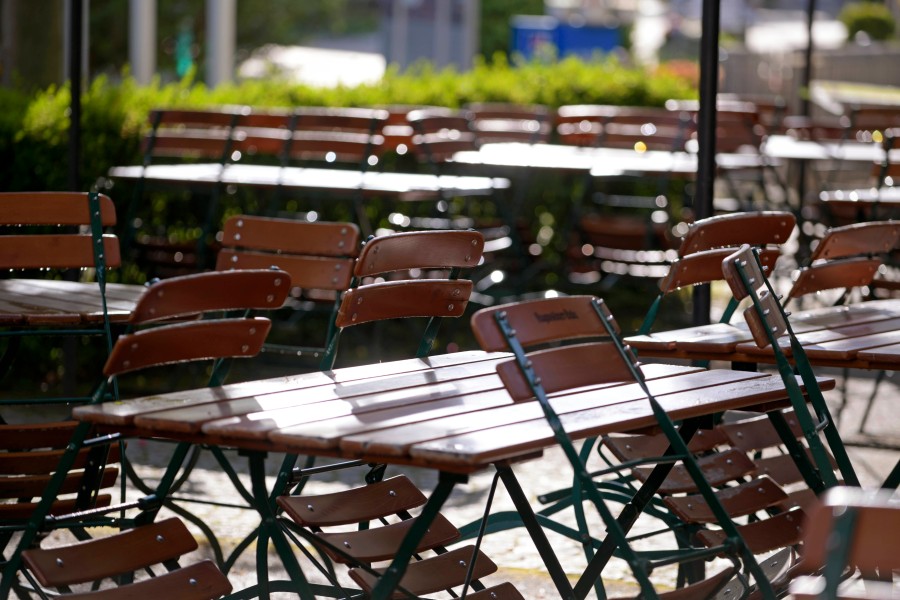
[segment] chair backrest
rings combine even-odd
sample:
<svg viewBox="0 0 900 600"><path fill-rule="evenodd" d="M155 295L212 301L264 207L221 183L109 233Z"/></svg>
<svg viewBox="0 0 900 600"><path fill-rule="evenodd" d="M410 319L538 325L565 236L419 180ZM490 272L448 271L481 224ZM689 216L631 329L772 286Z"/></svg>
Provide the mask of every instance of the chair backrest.
<svg viewBox="0 0 900 600"><path fill-rule="evenodd" d="M23 560L29 571L41 586L58 589L64 592L73 592L72 586L85 584L86 591L79 590L77 598L94 599L108 597L155 598L178 598L182 600L210 600L227 594L233 589L226 576L208 559L184 567L172 568L181 557L197 549L198 544L184 524L174 517L157 522L129 529L115 535L65 546L29 549L23 552ZM132 574L146 570L162 572L152 577L127 583ZM99 585L109 579L127 582L114 589L99 589ZM63 594L54 597L67 597Z"/></svg>
<svg viewBox="0 0 900 600"><path fill-rule="evenodd" d="M892 251L900 240L900 224L890 221L858 223L829 229L816 246L809 260L809 264L800 270L787 296L787 300L826 290L859 288L870 284L884 262L884 257Z"/></svg>
<svg viewBox="0 0 900 600"><path fill-rule="evenodd" d="M683 150L690 133L690 121L677 112L655 107L618 106L610 105L565 105L557 110L557 135L562 143L581 146L627 148L643 151L648 150L665 150L670 151Z"/></svg>
<svg viewBox="0 0 900 600"><path fill-rule="evenodd" d="M821 573L821 577L810 580L803 578L792 585L791 592L815 590L811 597L837 598L838 585L846 578L846 567L851 566L866 579L878 574L885 580L881 584L886 588L879 591L885 593L866 597L892 597L891 588L892 571L896 571L900 566L900 505L888 490L864 490L859 488L843 486L829 490L821 496L818 505L809 511L803 528L804 538L800 560L797 566L798 573ZM877 582L869 581L865 587L874 594L879 590ZM876 587L868 587L874 583Z"/></svg>
<svg viewBox="0 0 900 600"><path fill-rule="evenodd" d="M116 225L115 206L107 195L75 192L0 192L0 227L10 227L0 238L0 269L54 269L119 267L121 263L119 243L115 235L102 233L102 228ZM102 235L102 250L98 255L94 252ZM96 214L92 215L91 202L95 203ZM82 233L83 228L93 229L92 233ZM97 265L97 258L102 258L104 265Z"/></svg>
<svg viewBox="0 0 900 600"><path fill-rule="evenodd" d="M335 329L334 322L340 302L340 293L350 287L353 277L353 271L360 247L360 231L357 225L347 222L310 222L303 220L238 215L227 219L222 235L222 248L217 258L216 270L241 269L262 269L275 267L288 273L291 279L290 305L294 317L313 312L324 312L323 319L318 322L325 334L320 337L316 334L315 342L298 345L282 337L281 343L266 343L265 351L297 357L307 355L319 360L328 346ZM317 310L329 301L332 309L326 312Z"/></svg>
<svg viewBox="0 0 900 600"><path fill-rule="evenodd" d="M423 357L430 351L441 319L445 317L459 317L465 312L473 287L472 281L457 278L462 270L474 268L480 262L484 247L484 235L475 231L453 231L446 230L399 233L369 238L363 247L355 266L353 284L343 295L336 319L338 333L344 328L369 322L400 318L419 317L431 317L416 356ZM338 335L335 335L322 364L323 368L330 369L333 365L337 349ZM421 278L413 278L411 272L421 274Z"/></svg>
<svg viewBox="0 0 900 600"><path fill-rule="evenodd" d="M255 270L218 271L177 277L152 283L133 311L132 326L151 326L119 337L104 367L104 374L109 377L154 366L202 360L252 357L258 353L270 328L270 320L260 317L246 317L246 310L273 310L283 305L291 286L290 276L282 270ZM185 320L190 317L213 313L229 313L242 310L240 316L227 316L215 319Z"/></svg>
<svg viewBox="0 0 900 600"><path fill-rule="evenodd" d="M549 141L553 131L553 113L546 105L495 103L468 103L464 108L472 114L472 127L481 143L506 142L541 143Z"/></svg>
<svg viewBox="0 0 900 600"><path fill-rule="evenodd" d="M472 129L472 115L468 111L443 108L427 108L412 111L407 114L407 120L413 129L412 151L419 161L428 165L434 170L438 171L440 165L450 159L455 152L478 149L479 143L477 135Z"/></svg>
<svg viewBox="0 0 900 600"><path fill-rule="evenodd" d="M722 280L722 261L742 244L748 244L758 248L763 265L771 272L781 254L780 246L787 242L794 230L796 219L792 213L777 211L762 211L719 215L696 221L689 226L678 250L679 258L669 266L668 272L659 282L660 292L650 308L639 330L639 334L648 334L655 321L662 301L665 296L682 288ZM738 304L732 301L723 313L722 322L728 322Z"/></svg>
<svg viewBox="0 0 900 600"><path fill-rule="evenodd" d="M234 149L236 131L242 118L250 112L249 107L239 106L204 110L165 108L152 110L149 115L150 130L143 140L142 147L144 164L148 165L156 158L201 159L211 159L221 163L228 162Z"/></svg>
<svg viewBox="0 0 900 600"><path fill-rule="evenodd" d="M23 523L29 519L37 506L36 500L41 498L75 430L76 423L72 421L57 421L45 423L0 424L0 524ZM80 490L90 450L82 449L62 484L59 498L49 507L49 515L67 514L78 508L87 508L78 504L74 494ZM108 506L111 502L111 494L99 492L114 486L118 475L118 468L108 467L94 485L97 491L92 506ZM110 449L109 461L114 462L119 459L119 447L115 446ZM0 549L6 544L0 542Z"/></svg>
<svg viewBox="0 0 900 600"><path fill-rule="evenodd" d="M291 277L292 295L298 297L305 292L320 290L339 292L348 288L351 282L355 260L359 253L360 241L360 231L358 225L347 222L310 222L290 219L262 217L247 215L235 215L226 221L222 235L222 248L218 254L216 270L241 269L265 269L273 266L288 273Z"/></svg>
<svg viewBox="0 0 900 600"><path fill-rule="evenodd" d="M241 132L238 148L250 156L276 156L284 166L292 161L322 164L346 164L364 170L377 164L384 140L380 132L389 117L387 111L374 109L352 108L303 107L288 111L277 111L253 112L242 119Z"/></svg>
<svg viewBox="0 0 900 600"><path fill-rule="evenodd" d="M744 244L761 247L782 245L788 241L796 225L796 218L792 213L785 211L758 211L718 215L696 221L689 226L679 248L679 255L684 256L699 251L727 247L737 247Z"/></svg>

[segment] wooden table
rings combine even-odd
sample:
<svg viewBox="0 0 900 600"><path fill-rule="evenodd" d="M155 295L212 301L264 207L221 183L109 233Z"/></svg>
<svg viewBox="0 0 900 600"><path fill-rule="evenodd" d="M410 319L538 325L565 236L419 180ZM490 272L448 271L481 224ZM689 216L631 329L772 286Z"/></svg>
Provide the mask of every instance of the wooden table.
<svg viewBox="0 0 900 600"><path fill-rule="evenodd" d="M271 538L290 572L300 573L299 566L275 521L261 457L268 452L360 459L369 462L437 469L442 475L424 510L439 509L455 484L470 474L490 467L498 470L562 598L584 597L594 580L577 583L578 596L567 579L516 478L511 465L540 455L556 442L537 402L513 403L495 372L496 364L509 355L465 352L242 383L213 388L144 397L120 403L75 408L76 418L138 436L157 437L243 449L250 458L250 472L262 521L269 524L262 539ZM690 419L739 408L771 409L785 406L788 396L780 378L761 373L649 364L644 369L651 391L674 420ZM553 395L550 399L570 436L576 439L655 426L656 422L649 404L637 384L614 384ZM382 599L395 586L410 556L400 553L395 561L396 577L383 577L373 596ZM266 566L257 562L261 596L277 589L300 590L305 583L269 584ZM516 466L523 475L528 465ZM587 571L599 574L597 565Z"/></svg>
<svg viewBox="0 0 900 600"><path fill-rule="evenodd" d="M103 323L103 310L99 286L96 282L77 282L58 280L20 279L0 280L0 325L17 327L98 325ZM106 288L107 311L111 322L128 322L137 301L147 288L141 285L107 283Z"/></svg>
<svg viewBox="0 0 900 600"><path fill-rule="evenodd" d="M108 174L111 178L137 180L141 179L174 184L206 185L229 184L262 188L277 188L355 193L360 192L367 195L387 195L399 200L412 201L438 199L447 194L466 195L486 195L509 187L509 181L502 178L456 176L439 176L426 174L344 170L319 168L285 167L267 165L202 163L204 164L189 164L111 167Z"/></svg>
<svg viewBox="0 0 900 600"><path fill-rule="evenodd" d="M827 307L795 312L790 317L791 324L812 365L873 370L894 370L900 366L900 299L886 299L863 302L847 306ZM752 340L746 325L742 321L733 324L715 324L627 337L626 341L643 357L655 357L668 359L719 360L741 363L774 363L774 356L770 349L758 347ZM789 353L789 342L785 336L781 345Z"/></svg>
<svg viewBox="0 0 900 600"><path fill-rule="evenodd" d="M511 167L516 168L536 168L589 173L594 177L617 177L628 174L666 174L686 176L693 176L697 170L697 154L685 151L675 152L652 150L641 152L631 149L582 147L556 144L488 143L476 151L465 151L454 154L453 159L455 163L493 168ZM716 156L718 167L725 169L741 169L761 167L770 164L757 154L720 153Z"/></svg>
<svg viewBox="0 0 900 600"><path fill-rule="evenodd" d="M800 140L790 135L771 135L762 143L761 152L771 158L789 160L836 160L854 162L872 163L884 160L885 152L882 146L877 143L865 143L852 140L841 142L822 142L810 140ZM900 159L900 149L891 150L890 158L892 162Z"/></svg>

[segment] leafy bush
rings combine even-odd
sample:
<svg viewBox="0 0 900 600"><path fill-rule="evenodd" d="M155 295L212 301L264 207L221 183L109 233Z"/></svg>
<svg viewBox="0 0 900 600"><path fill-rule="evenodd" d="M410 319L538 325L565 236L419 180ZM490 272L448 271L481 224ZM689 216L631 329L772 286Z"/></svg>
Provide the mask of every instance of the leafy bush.
<svg viewBox="0 0 900 600"><path fill-rule="evenodd" d="M873 40L886 40L892 38L895 32L895 23L894 18L888 6L880 2L868 1L847 3L839 15L839 19L847 29L849 39L854 39L858 33L865 33Z"/></svg>

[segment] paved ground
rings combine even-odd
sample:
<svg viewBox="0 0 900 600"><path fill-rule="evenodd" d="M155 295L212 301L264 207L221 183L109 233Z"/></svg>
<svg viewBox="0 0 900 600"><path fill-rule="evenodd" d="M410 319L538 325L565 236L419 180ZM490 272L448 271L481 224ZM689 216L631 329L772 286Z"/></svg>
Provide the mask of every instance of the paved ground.
<svg viewBox="0 0 900 600"><path fill-rule="evenodd" d="M894 402L897 389L895 383L889 380L882 385L865 434L857 433L859 421L873 386L872 377L859 377L850 380L847 388L849 401L841 416L840 427L848 443L854 463L866 485L874 485L881 481L900 456L896 449L860 448L857 444L900 445L900 434L897 430ZM553 598L558 596L545 572L530 540L522 529L487 536L483 549L501 566L501 572L490 581L510 580L515 582L529 598ZM537 493L569 484L571 471L560 454L551 451L544 458L519 465L517 471L530 496L536 500ZM491 481L491 473L474 476L468 483L459 487L449 501L445 514L458 526L480 517ZM254 524L254 512L217 507L197 507L198 514L213 527L226 547L231 547L251 531ZM229 496L230 484L205 456L184 490L187 495L223 497ZM636 591L626 565L615 559L603 575L611 595L634 595ZM580 548L569 540L551 534L551 540L566 571L574 577L585 564ZM308 487L309 492L328 492L361 482L360 471L344 471L337 475L320 476ZM159 462L160 451L149 442L134 442L129 450L145 476L152 477L157 470L151 465ZM252 557L251 552L239 561L230 575L237 587L255 581ZM413 470L405 470L423 489L430 489L436 480L432 473ZM662 590L674 584L672 569L653 574ZM504 510L512 506L502 489L497 495L494 510ZM641 544L649 548L671 543L671 536L665 535ZM651 519L641 519L635 531L645 531L659 525ZM829 400L836 411L840 405L841 391L828 392ZM574 523L570 515L564 515L564 520ZM830 373L840 378L841 372Z"/></svg>

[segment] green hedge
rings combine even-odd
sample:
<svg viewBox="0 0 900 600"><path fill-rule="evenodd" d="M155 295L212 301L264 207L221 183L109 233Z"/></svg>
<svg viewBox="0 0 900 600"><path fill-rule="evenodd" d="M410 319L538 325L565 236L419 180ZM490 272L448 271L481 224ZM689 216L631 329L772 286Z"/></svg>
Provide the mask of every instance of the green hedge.
<svg viewBox="0 0 900 600"><path fill-rule="evenodd" d="M500 54L490 64L482 63L464 74L450 69L438 71L426 63L402 73L390 69L380 83L330 89L315 88L284 81L249 81L210 89L190 78L174 83L155 82L143 87L127 76L119 83L98 77L84 92L82 103L82 189L90 189L111 165L139 162L139 142L149 109L164 106L198 107L228 104L274 107L306 105L337 106L369 106L391 104L431 104L455 107L472 101L501 101L544 104L554 107L566 104L587 103L662 105L667 98L692 98L697 93L690 76L679 70L662 68L652 71L624 66L615 57L602 57L586 62L572 58L551 62L533 62L513 66ZM52 87L29 97L14 91L0 90L0 161L9 168L0 169L0 189L13 190L66 189L70 93L68 87Z"/></svg>

